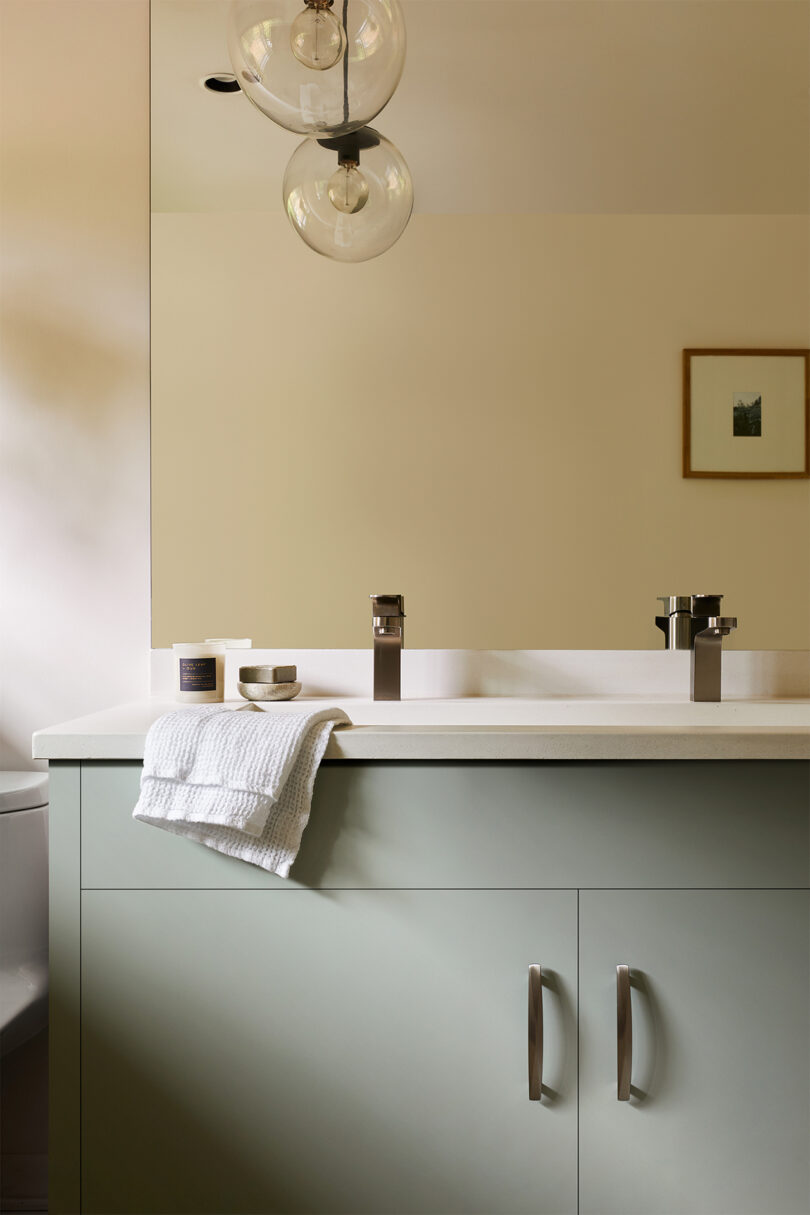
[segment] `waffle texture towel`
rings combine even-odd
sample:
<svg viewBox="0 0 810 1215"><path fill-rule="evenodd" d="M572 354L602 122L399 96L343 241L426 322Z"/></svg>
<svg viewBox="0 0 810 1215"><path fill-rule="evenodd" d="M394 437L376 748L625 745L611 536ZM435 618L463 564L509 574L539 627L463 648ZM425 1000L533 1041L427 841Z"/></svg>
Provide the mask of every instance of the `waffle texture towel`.
<svg viewBox="0 0 810 1215"><path fill-rule="evenodd" d="M180 709L163 715L151 726L146 739L140 796L132 817L188 838L226 854L252 863L286 878L297 853L309 817L314 780L333 726L352 724L346 714L337 708L311 712L267 712L252 704L238 710L219 704Z"/></svg>

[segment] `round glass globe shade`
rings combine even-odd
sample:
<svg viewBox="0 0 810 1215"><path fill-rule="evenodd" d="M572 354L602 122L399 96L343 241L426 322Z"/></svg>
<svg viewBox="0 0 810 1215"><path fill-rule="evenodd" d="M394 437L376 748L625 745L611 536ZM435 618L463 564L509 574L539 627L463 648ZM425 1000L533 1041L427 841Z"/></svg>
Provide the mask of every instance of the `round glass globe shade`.
<svg viewBox="0 0 810 1215"><path fill-rule="evenodd" d="M399 0L335 0L329 12L339 24L345 49L330 68L314 70L299 59L292 48L296 33L307 20L305 0L232 0L228 16L228 47L234 73L245 95L261 112L286 129L296 133L321 137L341 135L358 129L370 122L384 107L397 87L404 65L406 45L405 25Z"/></svg>
<svg viewBox="0 0 810 1215"><path fill-rule="evenodd" d="M290 159L283 179L283 199L288 218L302 239L314 250L335 260L346 262L361 262L377 256L391 247L401 235L407 225L413 206L413 189L410 173L402 155L392 143L370 129L368 133L379 140L377 146L362 148L355 172L362 176L368 191L366 201L351 212L337 206L330 195L335 193L335 174L342 171L336 150L324 148L314 139L303 140Z"/></svg>

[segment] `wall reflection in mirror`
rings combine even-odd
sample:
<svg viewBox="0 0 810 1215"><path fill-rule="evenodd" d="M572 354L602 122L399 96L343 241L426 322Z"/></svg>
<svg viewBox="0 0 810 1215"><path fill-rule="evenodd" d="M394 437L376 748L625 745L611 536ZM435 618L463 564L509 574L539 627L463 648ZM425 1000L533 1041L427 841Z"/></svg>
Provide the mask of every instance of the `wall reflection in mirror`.
<svg viewBox="0 0 810 1215"><path fill-rule="evenodd" d="M226 3L152 0L152 321L153 645L206 636L251 636L262 647L368 647L368 593L390 586L408 595L409 647L658 649L657 596L721 587L742 621L725 643L732 648L806 648L810 643L810 516L807 483L682 479L681 352L684 347L796 347L809 345L808 66L803 52L805 7L749 0L718 5L551 0L403 0L409 52L399 88L374 123L406 156L415 186L415 212L400 239L382 256L352 266L314 255L297 237L284 213L281 182L296 141L237 92L211 92L200 85L207 75L229 72Z"/></svg>

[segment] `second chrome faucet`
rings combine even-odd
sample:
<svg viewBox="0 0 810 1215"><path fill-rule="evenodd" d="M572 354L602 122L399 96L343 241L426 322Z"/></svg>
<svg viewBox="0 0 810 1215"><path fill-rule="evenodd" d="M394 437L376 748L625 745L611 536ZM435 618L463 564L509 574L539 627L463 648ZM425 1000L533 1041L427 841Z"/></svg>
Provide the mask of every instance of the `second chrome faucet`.
<svg viewBox="0 0 810 1215"><path fill-rule="evenodd" d="M404 643L404 596L400 594L372 594L373 637L374 655L374 700L401 700L401 653Z"/></svg>
<svg viewBox="0 0 810 1215"><path fill-rule="evenodd" d="M722 595L692 595L688 596L659 596L666 615L655 617L655 623L665 634L667 649L691 649L691 699L695 701L719 702L721 698L721 674L722 638L738 625L736 617L723 617L719 615Z"/></svg>

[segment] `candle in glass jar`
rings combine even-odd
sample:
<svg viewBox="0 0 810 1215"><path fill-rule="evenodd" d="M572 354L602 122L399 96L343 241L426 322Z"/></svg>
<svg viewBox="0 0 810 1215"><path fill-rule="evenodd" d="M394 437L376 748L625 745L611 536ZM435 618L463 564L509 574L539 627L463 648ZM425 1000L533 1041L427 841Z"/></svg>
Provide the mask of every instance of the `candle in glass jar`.
<svg viewBox="0 0 810 1215"><path fill-rule="evenodd" d="M224 701L225 644L198 642L194 643L177 643L173 644L174 662L174 694L177 701L185 703L202 703Z"/></svg>

